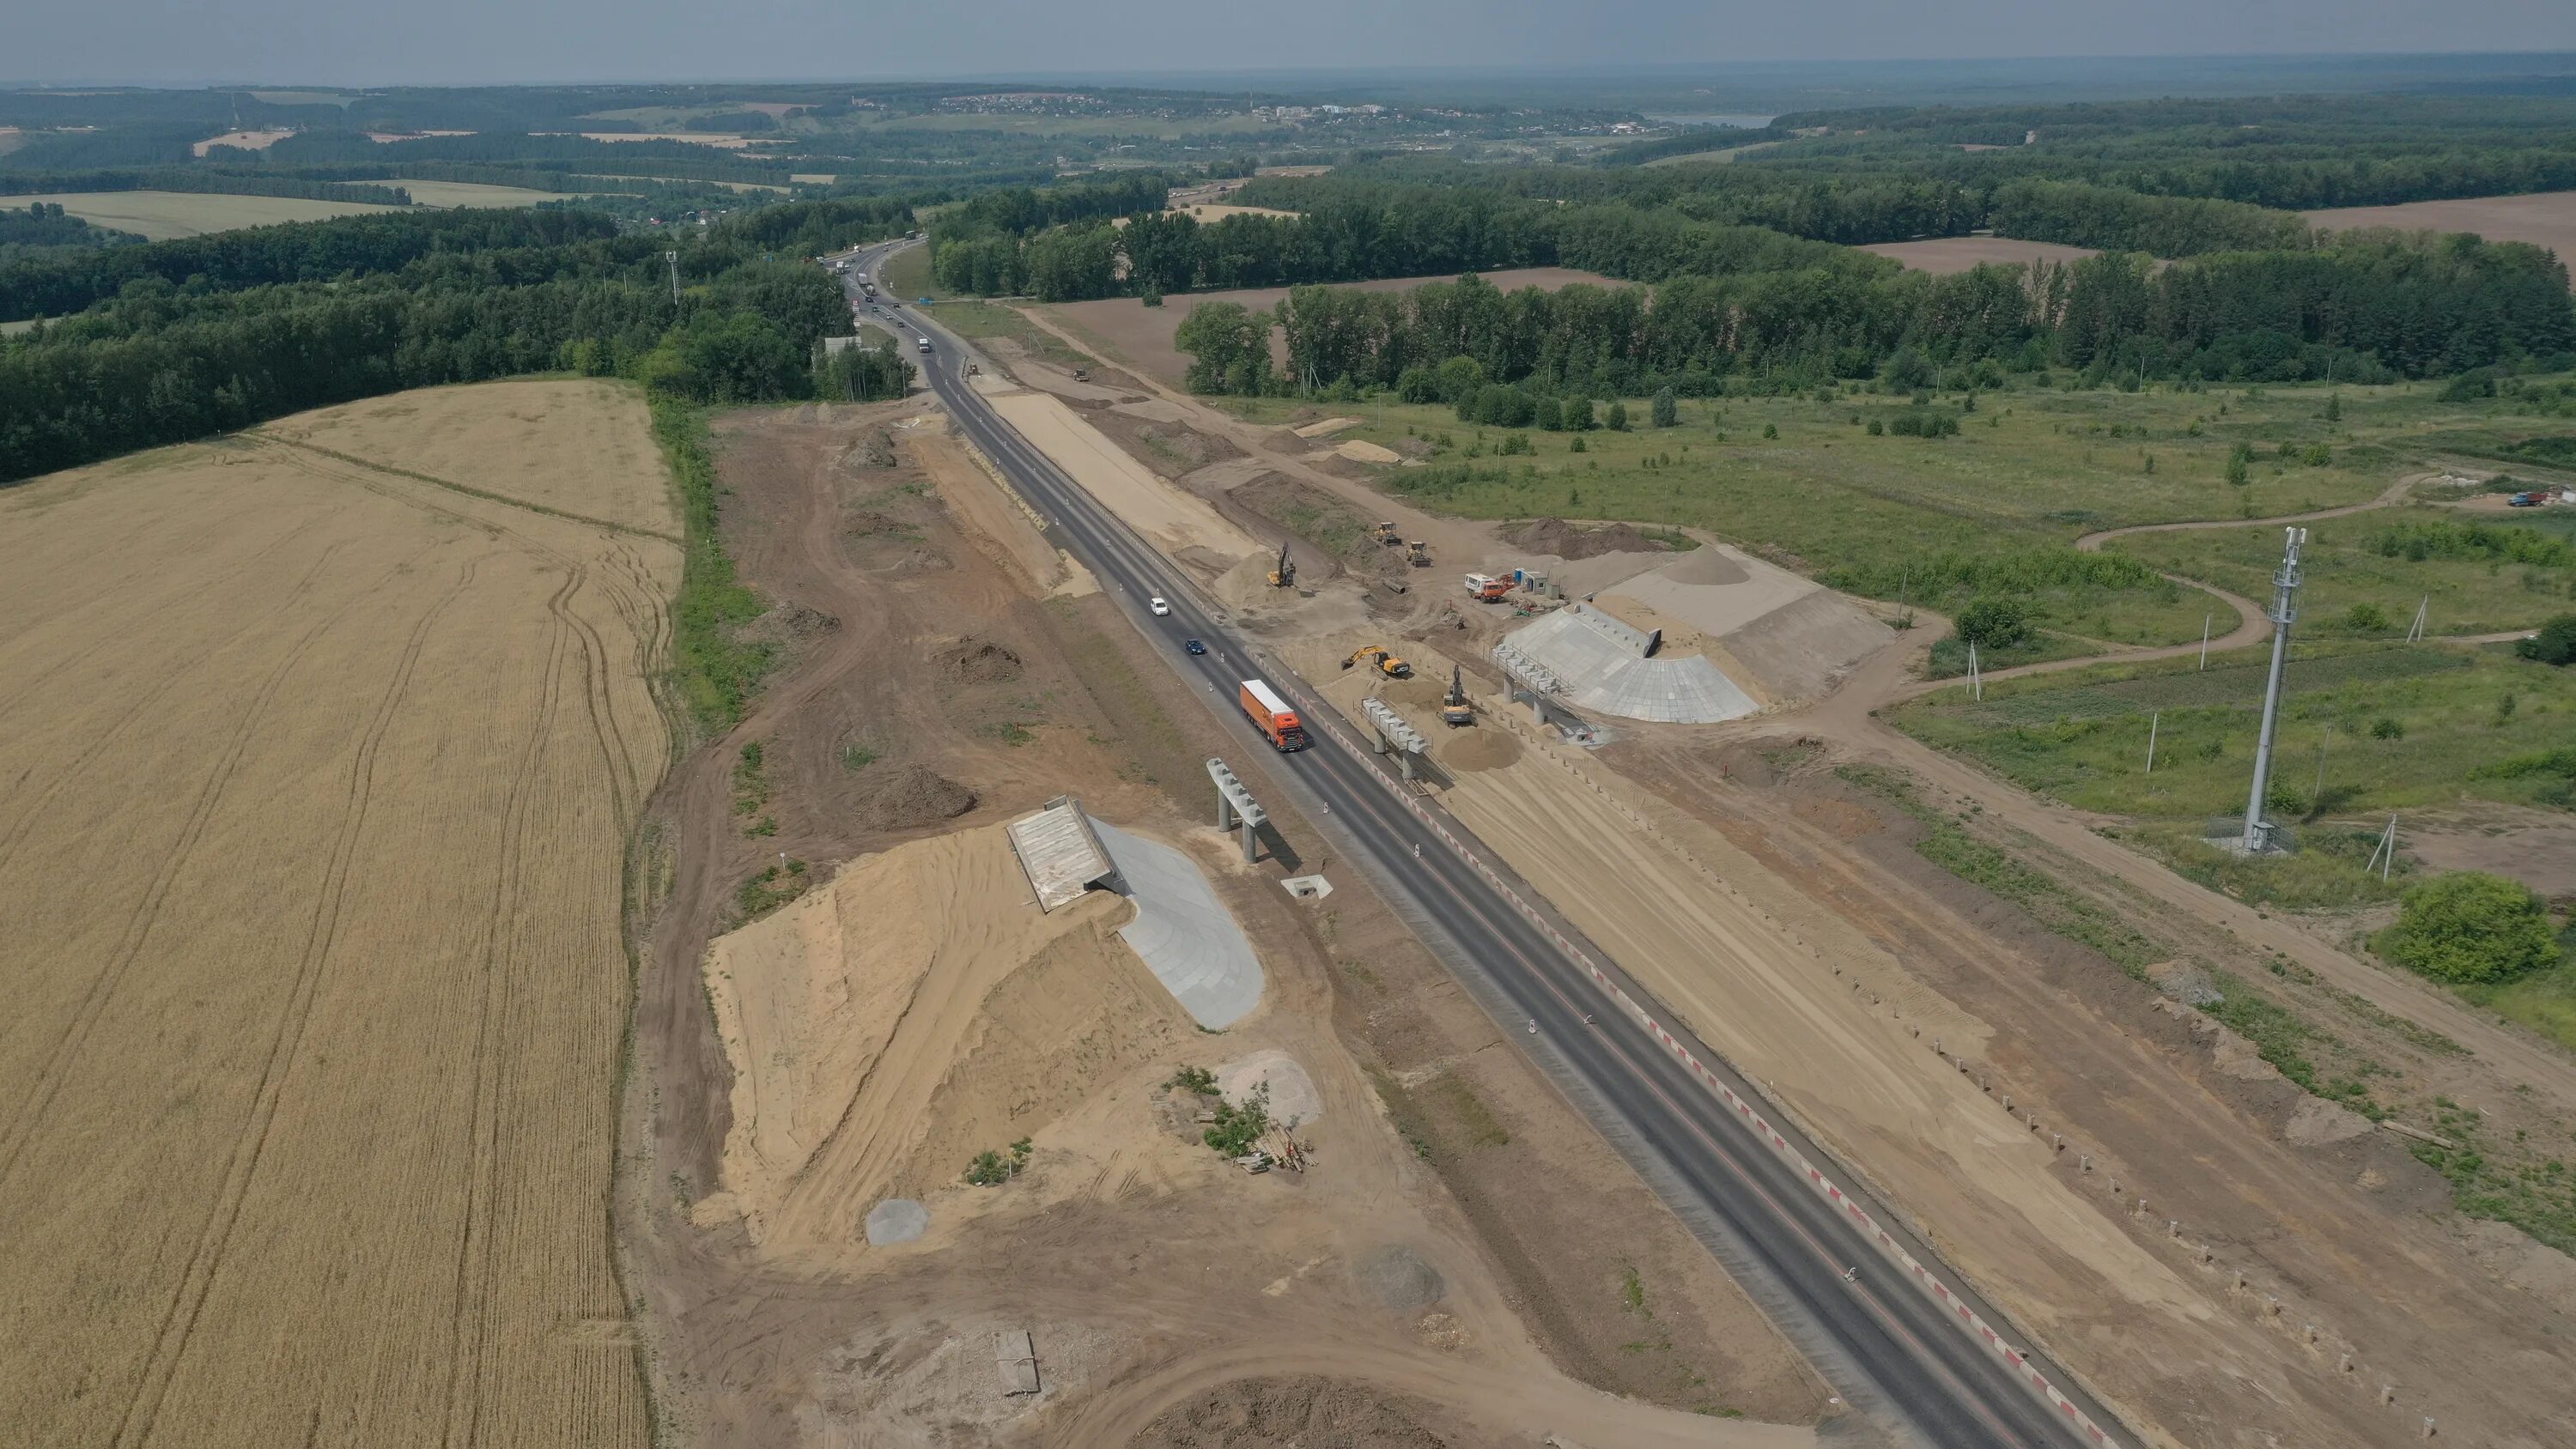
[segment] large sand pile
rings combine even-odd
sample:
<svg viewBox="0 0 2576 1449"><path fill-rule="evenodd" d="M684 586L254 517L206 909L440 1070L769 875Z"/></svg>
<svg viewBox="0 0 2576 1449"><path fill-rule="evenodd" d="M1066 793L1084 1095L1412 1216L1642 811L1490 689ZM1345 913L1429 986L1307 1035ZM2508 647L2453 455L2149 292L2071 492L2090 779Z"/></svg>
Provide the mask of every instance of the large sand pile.
<svg viewBox="0 0 2576 1449"><path fill-rule="evenodd" d="M859 1238L862 1215L887 1195L922 1196L953 1183L972 1154L1039 1133L1117 1071L1150 1059L1192 1030L1175 1005L1114 932L1128 912L1120 898L1101 892L1043 916L1034 906L1000 824L906 844L849 864L823 889L714 943L705 966L722 1039L736 1072L723 1187L759 1242L847 1244Z"/></svg>

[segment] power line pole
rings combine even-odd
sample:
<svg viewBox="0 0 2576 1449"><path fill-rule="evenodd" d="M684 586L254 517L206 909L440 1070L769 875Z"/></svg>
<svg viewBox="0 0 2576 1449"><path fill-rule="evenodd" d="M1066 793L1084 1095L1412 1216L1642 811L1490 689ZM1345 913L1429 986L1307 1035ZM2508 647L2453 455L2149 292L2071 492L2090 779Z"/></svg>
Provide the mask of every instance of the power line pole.
<svg viewBox="0 0 2576 1449"><path fill-rule="evenodd" d="M681 302L681 290L677 267L679 254L675 249L664 253L669 269L673 302L676 309Z"/></svg>
<svg viewBox="0 0 2576 1449"><path fill-rule="evenodd" d="M2199 656L2199 670L2205 672L2211 628L2215 612L2205 612L2204 633Z"/></svg>
<svg viewBox="0 0 2576 1449"><path fill-rule="evenodd" d="M2263 816L2292 627L2297 618L2297 596L2301 583L2300 554L2306 535L2304 528L2286 528L2284 558L2274 577L2276 596L2269 616L2275 631L2249 800L2240 843L2245 854L2258 854L2266 848L2270 828Z"/></svg>
<svg viewBox="0 0 2576 1449"><path fill-rule="evenodd" d="M2151 715L2151 728L2146 757L2145 774L2151 776L2155 757L2157 737L2160 724L2160 710Z"/></svg>

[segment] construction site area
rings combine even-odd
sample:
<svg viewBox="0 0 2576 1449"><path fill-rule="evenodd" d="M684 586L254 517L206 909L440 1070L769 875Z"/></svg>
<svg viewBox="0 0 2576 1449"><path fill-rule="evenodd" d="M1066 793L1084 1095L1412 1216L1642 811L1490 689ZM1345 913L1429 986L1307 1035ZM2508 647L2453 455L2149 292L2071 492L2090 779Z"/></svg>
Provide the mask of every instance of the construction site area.
<svg viewBox="0 0 2576 1449"><path fill-rule="evenodd" d="M1370 889L1327 851L1240 733L1225 727L928 406L916 402L736 414L718 421L727 535L746 579L768 595L784 662L743 724L682 762L654 803L638 908L647 930L619 1221L660 1408L690 1443L1493 1445L1805 1445L1838 1420L1832 1392L1677 1220L1500 1035ZM1259 822L1219 830L1211 765L1219 759ZM1237 563L1211 551L1191 564L1216 579Z"/></svg>
<svg viewBox="0 0 2576 1449"><path fill-rule="evenodd" d="M1889 729L1875 711L1918 691L1928 630L1706 535L1553 519L1498 526L1425 513L1378 491L1325 412L1289 427L1249 424L1136 374L1014 357L977 380L998 410L1329 708L1327 723L1388 753L1387 772L1446 809L1893 1209L2148 1444L2567 1443L2576 1417L2554 1385L2569 1352L2576 1264L2511 1227L2458 1214L2421 1141L2566 1143L2576 1064L2433 990L2352 958L2344 941L2169 875L2059 808ZM1512 1337L1565 1377L1656 1403L1696 1408L1597 1327L1599 1273L1646 1286L1654 1359L1696 1359L1710 1399L1753 1420L1830 1430L1835 1414L1809 1369L1623 1165L1596 1155L1581 1178L1491 1175L1507 1151L1602 1152L1586 1126L1546 1092L1368 890L1318 858L1240 747L1103 597L1035 608L1068 659L1130 658L1116 700L1088 665L1078 694L1119 724L1052 750L1048 777L976 790L1022 815L1068 793L1095 817L1191 846L1262 961L1264 1004L1225 1033L1296 1057L1323 1090L1301 1202L1323 1210L1375 1153L1462 1256L1439 1264L1510 1286ZM1063 1194L1055 1224L1115 1218L1114 1181L1181 1193L1181 1174L1084 1138L1082 1167L1054 1174L1040 1133L1031 1177L991 1198ZM1150 1101L1176 1050L1212 1057L1166 995L1091 1047L1109 1098ZM2377 1101L2423 1106L2365 1116L2284 1069L2273 1022L2292 1008L2370 1066ZM1201 754L1224 755L1271 812L1257 867L1206 828ZM1577 1262L1631 1229L1532 1234L1576 1199L1638 1213L1665 1235L1653 1268ZM975 1250L977 1281L1028 1284L1017 1241ZM1344 1265L1374 1249L1284 1209L1264 1232L1326 1231ZM880 1263L893 1300L932 1316L931 1281ZM1267 1191L1174 1143L1215 1192ZM1322 901L1293 898L1279 880L1320 874L1336 888ZM966 1251L935 1199L923 1239ZM1416 1317L1396 1364L1445 1339ZM1323 1270L1258 1286L1301 1299ZM2211 982L2263 981L2264 996L2223 996ZM1061 566L1021 587L1062 591ZM1690 1263L1693 1288L1657 1292ZM1166 1264L1140 1294L1186 1275Z"/></svg>

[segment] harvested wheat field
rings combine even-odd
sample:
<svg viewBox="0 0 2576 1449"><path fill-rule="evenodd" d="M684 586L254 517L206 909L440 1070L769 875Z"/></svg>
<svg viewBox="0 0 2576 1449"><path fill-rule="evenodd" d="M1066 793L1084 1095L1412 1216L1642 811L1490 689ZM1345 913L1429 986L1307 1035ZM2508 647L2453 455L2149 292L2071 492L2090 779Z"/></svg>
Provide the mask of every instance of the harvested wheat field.
<svg viewBox="0 0 2576 1449"><path fill-rule="evenodd" d="M2564 260L2576 255L2576 192L2562 191L2536 194L2439 200L2393 205L2317 210L2304 214L2311 225L2338 230L2377 228L2474 233L2491 242L2524 242L2548 248Z"/></svg>
<svg viewBox="0 0 2576 1449"><path fill-rule="evenodd" d="M0 1039L0 1218L10 1223L10 1269L0 1276L0 1444L634 1446L648 1443L648 1420L606 1226L616 1073L630 977L619 926L626 836L669 758L670 735L649 688L679 567L672 514L641 506L662 483L635 397L605 384L557 381L417 393L36 480L0 496L0 734L10 745L0 796L0 972L14 993ZM542 457L548 507L635 520L610 529L503 501ZM543 436L558 428L625 443L585 456Z"/></svg>

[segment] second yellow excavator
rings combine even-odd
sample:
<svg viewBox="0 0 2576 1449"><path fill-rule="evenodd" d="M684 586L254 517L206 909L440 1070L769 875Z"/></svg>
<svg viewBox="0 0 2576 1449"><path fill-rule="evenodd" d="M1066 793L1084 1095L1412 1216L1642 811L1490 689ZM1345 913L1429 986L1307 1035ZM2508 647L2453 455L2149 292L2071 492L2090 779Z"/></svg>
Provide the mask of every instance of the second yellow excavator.
<svg viewBox="0 0 2576 1449"><path fill-rule="evenodd" d="M1391 678L1410 678L1412 674L1411 665L1382 646L1365 646L1350 655L1341 663L1344 669L1352 668L1365 660L1372 663L1383 676Z"/></svg>

